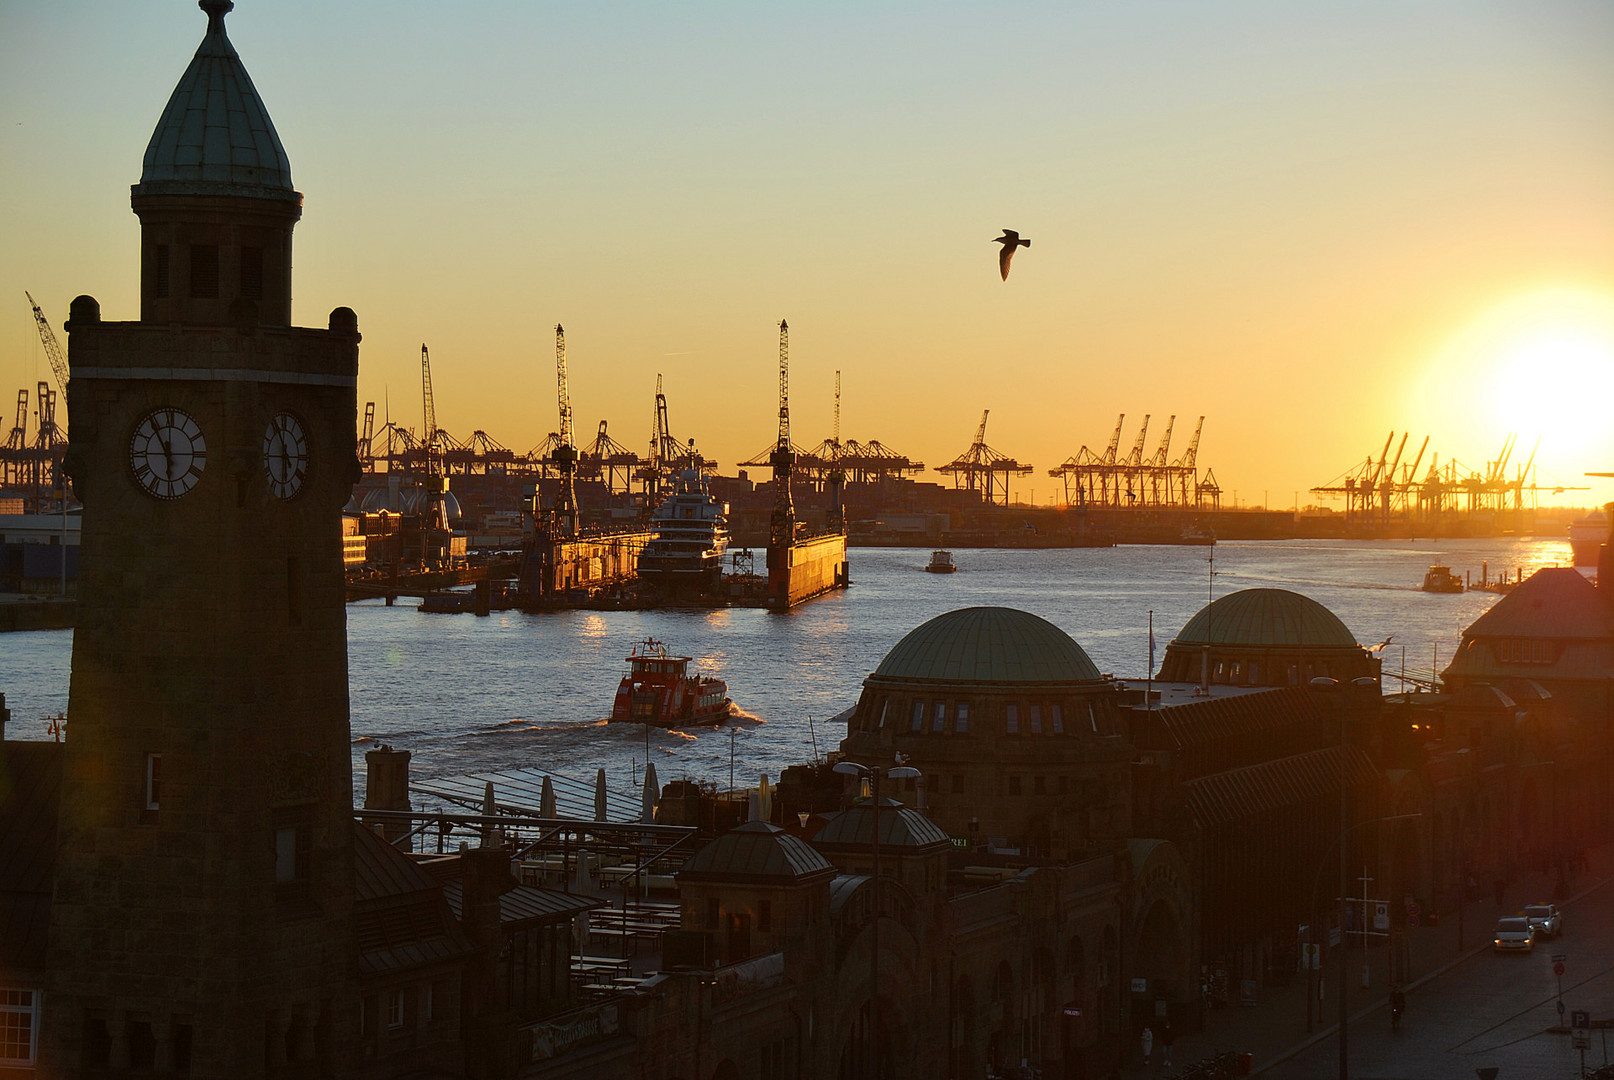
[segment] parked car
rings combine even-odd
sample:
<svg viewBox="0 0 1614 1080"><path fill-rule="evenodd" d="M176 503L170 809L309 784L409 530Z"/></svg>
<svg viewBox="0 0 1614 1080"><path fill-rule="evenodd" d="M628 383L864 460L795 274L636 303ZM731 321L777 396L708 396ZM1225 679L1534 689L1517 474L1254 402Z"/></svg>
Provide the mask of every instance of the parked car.
<svg viewBox="0 0 1614 1080"><path fill-rule="evenodd" d="M1493 940L1495 951L1532 951L1535 941L1536 931L1530 920L1523 916L1502 918L1498 921Z"/></svg>
<svg viewBox="0 0 1614 1080"><path fill-rule="evenodd" d="M1540 903L1525 906L1523 914L1535 929L1537 936L1555 938L1560 935L1562 927L1562 913L1554 904Z"/></svg>

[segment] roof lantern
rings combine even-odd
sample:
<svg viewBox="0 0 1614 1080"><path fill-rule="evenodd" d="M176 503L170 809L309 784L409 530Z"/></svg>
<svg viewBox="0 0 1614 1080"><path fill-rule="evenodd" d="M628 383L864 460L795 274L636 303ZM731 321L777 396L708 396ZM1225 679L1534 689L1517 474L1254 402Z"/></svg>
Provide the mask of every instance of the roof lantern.
<svg viewBox="0 0 1614 1080"><path fill-rule="evenodd" d="M224 29L224 16L234 8L231 0L201 0L198 6L208 14L207 30L190 64L176 86L146 148L140 182L132 187L134 195L226 195L298 201L302 198L293 188L289 160L267 111Z"/></svg>

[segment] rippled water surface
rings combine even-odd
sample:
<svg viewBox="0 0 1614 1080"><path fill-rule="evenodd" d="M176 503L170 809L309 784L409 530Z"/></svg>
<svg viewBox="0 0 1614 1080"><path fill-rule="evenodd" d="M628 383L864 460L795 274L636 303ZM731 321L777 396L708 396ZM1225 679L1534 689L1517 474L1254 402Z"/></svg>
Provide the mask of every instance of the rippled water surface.
<svg viewBox="0 0 1614 1080"><path fill-rule="evenodd" d="M1036 613L1071 633L1104 672L1141 679L1147 668L1149 611L1153 609L1158 661L1168 640L1207 600L1213 556L1216 596L1244 587L1279 586L1311 596L1335 612L1365 645L1394 638L1384 652L1386 670L1422 669L1450 656L1465 628L1497 599L1492 593L1432 596L1417 590L1426 568L1437 561L1478 576L1483 560L1493 572L1568 563L1563 540L1511 540L1368 542L1328 541L1230 542L1207 548L1125 546L1112 549L1036 551L970 550L955 552L956 575L930 575L921 570L930 553L904 549L853 549L853 587L782 615L752 610L430 615L373 601L348 607L351 707L356 781L362 782L362 752L381 740L413 751L417 778L532 766L586 780L603 765L613 790L628 798L648 750L663 782L686 775L728 784L731 748L741 784L813 756L834 746L841 735L822 722L855 702L863 679L897 640L922 621L959 606L1008 605ZM632 644L651 635L726 680L743 717L725 729L666 732L603 723ZM10 738L45 738L45 717L66 709L71 631L0 635L0 687L13 714Z"/></svg>

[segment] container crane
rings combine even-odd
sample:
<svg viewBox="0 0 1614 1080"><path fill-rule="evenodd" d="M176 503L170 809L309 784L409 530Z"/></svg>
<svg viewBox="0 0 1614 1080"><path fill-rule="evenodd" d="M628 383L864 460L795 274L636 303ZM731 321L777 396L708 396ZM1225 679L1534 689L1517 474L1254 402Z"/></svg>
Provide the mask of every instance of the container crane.
<svg viewBox="0 0 1614 1080"><path fill-rule="evenodd" d="M979 493L988 504L1009 505L1009 479L1011 475L1027 475L1033 471L1033 467L1001 454L990 447L984 442L989 410L984 410L974 441L967 451L946 465L936 467L936 471L953 475L955 487Z"/></svg>
<svg viewBox="0 0 1614 1080"><path fill-rule="evenodd" d="M356 455L363 471L372 471L374 466L373 440L374 436L375 402L366 402L366 407L362 429L356 445Z"/></svg>

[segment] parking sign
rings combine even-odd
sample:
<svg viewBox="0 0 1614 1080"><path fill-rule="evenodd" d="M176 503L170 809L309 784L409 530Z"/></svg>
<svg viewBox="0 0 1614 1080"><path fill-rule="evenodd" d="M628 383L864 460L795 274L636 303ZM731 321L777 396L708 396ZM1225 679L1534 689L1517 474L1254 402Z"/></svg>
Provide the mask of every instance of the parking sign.
<svg viewBox="0 0 1614 1080"><path fill-rule="evenodd" d="M1589 1031L1590 1023L1588 1011L1576 1010L1571 1012L1572 1046L1576 1049L1586 1049L1589 1045Z"/></svg>

